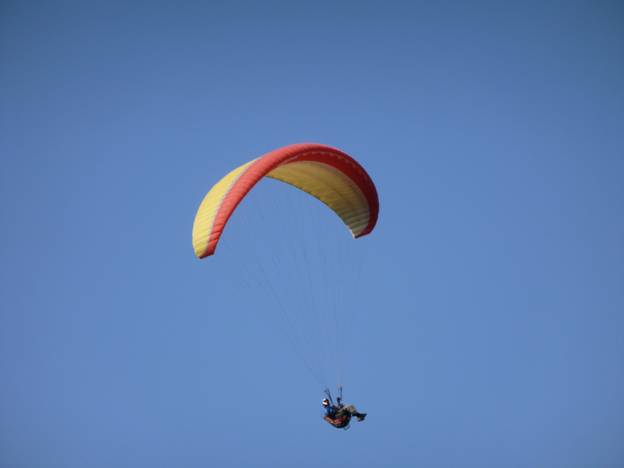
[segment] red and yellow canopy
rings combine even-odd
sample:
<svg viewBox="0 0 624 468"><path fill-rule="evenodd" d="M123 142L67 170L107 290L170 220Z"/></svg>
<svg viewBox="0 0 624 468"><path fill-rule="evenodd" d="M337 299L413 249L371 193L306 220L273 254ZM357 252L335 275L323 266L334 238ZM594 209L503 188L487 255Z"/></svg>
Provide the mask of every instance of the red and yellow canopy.
<svg viewBox="0 0 624 468"><path fill-rule="evenodd" d="M193 229L193 246L197 257L202 258L214 254L218 241L227 222L237 206L262 177L268 177L285 182L306 192L323 202L341 218L355 238L369 234L375 226L379 209L378 195L374 183L361 165L350 156L335 148L319 144L305 143L286 146L270 152L233 170L214 185L204 198L196 214Z"/></svg>

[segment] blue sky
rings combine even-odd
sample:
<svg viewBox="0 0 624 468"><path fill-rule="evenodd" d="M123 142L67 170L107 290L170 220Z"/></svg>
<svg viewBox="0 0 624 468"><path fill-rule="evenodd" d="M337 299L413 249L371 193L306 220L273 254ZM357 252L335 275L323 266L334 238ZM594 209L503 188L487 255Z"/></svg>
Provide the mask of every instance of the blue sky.
<svg viewBox="0 0 624 468"><path fill-rule="evenodd" d="M0 10L0 376L0 465L10 467L314 467L318 466L399 467L619 467L624 463L624 338L624 53L624 9L619 2L188 2L67 2L4 2ZM361 278L343 280L340 313L345 328L346 398L370 414L368 420L343 433L330 428L320 418L321 389L281 334L274 302L240 272L254 248L275 255L297 236L287 208L276 206L288 196L310 209L304 218L318 224L323 256L345 255L344 270L361 268ZM283 186L265 184L233 220L214 259L196 261L190 244L194 212L207 189L230 169L273 148L307 140L338 147L359 159L376 182L381 202L380 224L370 237L352 242L338 220ZM285 273L297 267L287 255L273 271L290 310L296 310L297 293L311 286L332 300L321 284ZM310 262L314 278L341 278L342 270ZM255 207L278 207L265 218L255 219Z"/></svg>

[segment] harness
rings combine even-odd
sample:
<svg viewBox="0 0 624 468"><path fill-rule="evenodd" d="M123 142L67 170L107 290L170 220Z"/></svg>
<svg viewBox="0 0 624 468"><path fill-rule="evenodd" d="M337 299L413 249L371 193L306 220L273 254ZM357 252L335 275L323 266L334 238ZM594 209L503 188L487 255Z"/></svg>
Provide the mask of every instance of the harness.
<svg viewBox="0 0 624 468"><path fill-rule="evenodd" d="M349 429L349 425L351 420L351 414L347 413L341 413L339 412L337 416L333 419L328 416L323 417L327 422L333 426L338 429L342 429L346 430Z"/></svg>
<svg viewBox="0 0 624 468"><path fill-rule="evenodd" d="M324 416L325 421L326 421L337 429L341 429L348 430L352 415L348 412L343 411L341 403L342 399L342 386L339 386L339 392L338 403L340 409L336 413L334 419L328 416ZM329 389L325 389L325 393L332 407L334 407L334 402Z"/></svg>

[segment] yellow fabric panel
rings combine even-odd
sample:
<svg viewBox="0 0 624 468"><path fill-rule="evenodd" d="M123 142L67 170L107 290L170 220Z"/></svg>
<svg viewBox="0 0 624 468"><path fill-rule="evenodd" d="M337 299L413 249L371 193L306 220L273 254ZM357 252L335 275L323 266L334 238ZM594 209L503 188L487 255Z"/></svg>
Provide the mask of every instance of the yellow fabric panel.
<svg viewBox="0 0 624 468"><path fill-rule="evenodd" d="M202 201L198 210L194 221L192 237L194 250L197 257L201 256L207 248L215 219L224 198L230 190L233 185L240 177L248 166L256 160L252 160L230 172L216 184L215 184Z"/></svg>
<svg viewBox="0 0 624 468"><path fill-rule="evenodd" d="M366 228L369 220L369 210L367 201L364 195L357 185L340 171L329 165L317 162L307 161L302 161L284 164L272 170L267 176L284 182L294 186L308 193L323 202L335 212L349 228L355 237Z"/></svg>

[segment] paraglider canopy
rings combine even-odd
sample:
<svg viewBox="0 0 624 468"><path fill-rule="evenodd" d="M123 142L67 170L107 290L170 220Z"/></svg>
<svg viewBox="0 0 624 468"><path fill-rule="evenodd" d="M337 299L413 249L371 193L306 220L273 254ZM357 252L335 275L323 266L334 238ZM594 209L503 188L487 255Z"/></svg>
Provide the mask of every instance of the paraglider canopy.
<svg viewBox="0 0 624 468"><path fill-rule="evenodd" d="M250 190L264 177L280 180L308 193L323 202L340 217L355 238L369 234L374 228L377 221L379 206L377 191L370 177L361 165L347 154L335 148L315 143L305 143L286 146L272 151L233 170L213 186L203 200L196 214L193 229L193 244L196 257L201 258L213 255L223 230L233 212Z"/></svg>

